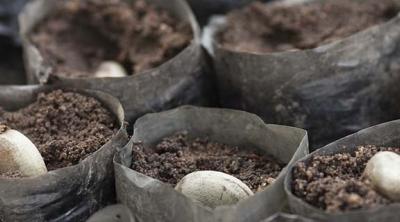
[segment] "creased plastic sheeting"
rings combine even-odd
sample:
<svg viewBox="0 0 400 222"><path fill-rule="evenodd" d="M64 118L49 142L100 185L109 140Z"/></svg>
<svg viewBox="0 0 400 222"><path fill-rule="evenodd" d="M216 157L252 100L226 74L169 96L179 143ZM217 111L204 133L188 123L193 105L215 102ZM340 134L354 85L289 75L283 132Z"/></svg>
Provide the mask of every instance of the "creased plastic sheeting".
<svg viewBox="0 0 400 222"><path fill-rule="evenodd" d="M223 221L229 222L242 221L254 222L264 219L280 210L287 201L283 189L283 179L286 172L286 168L282 171L276 181L263 191L231 207L220 207L213 210L198 205L175 190L171 186L130 169L132 158L132 143L142 141L145 147L151 147L165 137L180 131L187 131L190 137L206 137L214 141L243 148L254 149L271 155L281 162L290 164L308 153L308 140L306 131L297 128L266 124L255 115L246 112L223 109L202 108L190 106L185 106L165 112L145 115L136 121L134 128L134 135L126 148L117 153L114 160L117 196L118 200L130 208L139 222L166 221L176 222Z"/></svg>
<svg viewBox="0 0 400 222"><path fill-rule="evenodd" d="M18 14L28 0L0 0L0 36L9 36L9 37L17 39L18 33L18 24L17 20Z"/></svg>
<svg viewBox="0 0 400 222"><path fill-rule="evenodd" d="M257 114L267 122L292 126L307 129L310 134L311 148L318 148L337 139L367 127L391 120L400 118L400 107L398 102L400 89L397 84L400 80L400 15L389 21L333 43L309 50L291 51L275 53L249 53L232 51L221 46L210 36L204 39L213 39L214 62L216 67L217 78L220 101L224 107L242 109Z"/></svg>
<svg viewBox="0 0 400 222"><path fill-rule="evenodd" d="M147 0L148 2L166 10L178 18L191 24L194 37L191 43L181 52L173 58L156 68L135 74L131 76L120 78L69 78L52 76L52 69L48 62L44 60L39 51L29 40L29 34L34 26L62 2L58 0L35 0L25 8L20 17L21 34L22 36L26 60L26 64L28 75L28 81L36 83L50 83L61 86L70 86L107 92L120 100L125 110L127 120L132 121L145 113L159 111L185 104L204 105L214 104L215 91L206 54L202 48L200 42L200 31L197 23L188 5L182 0Z"/></svg>
<svg viewBox="0 0 400 222"><path fill-rule="evenodd" d="M0 67L0 85L21 84L25 84L26 80L25 79L26 77L23 68L22 51L19 44L18 35L17 21L18 13L21 9L27 0L0 0Z"/></svg>
<svg viewBox="0 0 400 222"><path fill-rule="evenodd" d="M291 191L292 173L288 173L285 179L285 191L288 196L290 209L294 213L312 218L318 221L327 222L341 221L342 222L391 222L399 220L400 203L391 204L386 206L381 206L367 210L357 210L341 213L331 214L310 205L294 195ZM330 155L342 152L351 152L356 150L357 146L364 145L372 145L392 147L400 147L400 120L395 120L365 129L336 141L314 152L298 161L308 161L311 155ZM293 168L291 166L287 172L292 172Z"/></svg>
<svg viewBox="0 0 400 222"><path fill-rule="evenodd" d="M118 205L112 205L102 209L97 212L89 218L86 222L135 222L134 217L130 211L127 207L121 204L116 204Z"/></svg>
<svg viewBox="0 0 400 222"><path fill-rule="evenodd" d="M285 213L278 213L274 215L265 220L261 221L262 222L318 222L298 215L294 215Z"/></svg>
<svg viewBox="0 0 400 222"><path fill-rule="evenodd" d="M64 89L67 91L72 91L87 95L97 99L115 115L121 128L104 146L77 165L56 170L35 178L11 179L0 179L0 220L9 221L74 221L84 221L101 207L106 205L115 201L115 187L112 158L117 150L126 145L128 138L124 121L124 112L119 102L114 98L107 94L95 91L73 90ZM33 102L39 92L49 91L56 88L40 86L24 86L22 87L0 87L0 106L7 110L15 110L26 106Z"/></svg>
<svg viewBox="0 0 400 222"><path fill-rule="evenodd" d="M12 37L5 37L0 35L0 53L1 51L0 58L0 85L7 85L26 84L26 76L23 67L22 49L15 44Z"/></svg>

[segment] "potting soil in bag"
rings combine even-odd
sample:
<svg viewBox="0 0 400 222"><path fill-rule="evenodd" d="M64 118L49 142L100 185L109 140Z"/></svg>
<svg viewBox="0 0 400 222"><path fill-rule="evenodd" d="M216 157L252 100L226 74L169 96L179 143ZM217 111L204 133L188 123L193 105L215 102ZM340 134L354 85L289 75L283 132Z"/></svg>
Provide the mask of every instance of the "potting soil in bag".
<svg viewBox="0 0 400 222"><path fill-rule="evenodd" d="M190 22L177 20L164 10L157 10L155 6L143 0L139 0L131 2L122 0L112 1L89 0L87 1L73 0L60 3L58 10L54 11L35 27L28 37L41 53L44 60L51 64L54 74L69 77L86 77L95 75L101 64L106 61L114 61L122 65L126 69L126 74L132 74L156 67L175 56L189 44L193 37Z"/></svg>
<svg viewBox="0 0 400 222"><path fill-rule="evenodd" d="M275 125L267 125L260 119L254 115L245 112L222 109L214 109L185 106L169 111L146 115L135 122L134 135L130 143L115 158L116 182L118 199L130 209L138 221L259 221L280 210L286 202L282 190L282 180L286 171L284 167L307 153L307 139L305 130ZM203 170L223 172L240 180L255 194L233 205L221 206L202 205L174 190L174 186L186 175Z"/></svg>
<svg viewBox="0 0 400 222"><path fill-rule="evenodd" d="M78 1L36 0L28 4L20 17L21 32L24 48L29 82L50 83L65 87L74 87L104 91L114 96L120 100L126 112L126 119L132 122L144 113L166 109L183 104L212 104L215 93L209 72L209 66L199 40L199 29L196 21L188 5L182 0L161 1L157 0L115 1L106 1L92 0ZM106 78L111 72L115 78ZM122 77L120 72L125 72L128 76ZM66 13L52 13L61 11Z"/></svg>
<svg viewBox="0 0 400 222"><path fill-rule="evenodd" d="M287 1L263 4L254 3L240 10L235 10L211 24L205 29L205 40L212 40L220 100L223 106L241 109L258 114L267 122L294 126L310 130L311 146L315 149L334 140L366 127L398 118L400 114L396 100L398 94L393 84L400 77L399 48L400 30L398 13L400 2L396 0L372 1L335 1L329 0L294 4Z"/></svg>
<svg viewBox="0 0 400 222"><path fill-rule="evenodd" d="M274 215L265 220L261 221L264 222L315 222L315 221L298 215L294 215L285 213L278 213Z"/></svg>
<svg viewBox="0 0 400 222"><path fill-rule="evenodd" d="M369 128L356 133L334 142L309 155L289 168L289 172L285 180L285 189L289 197L289 203L291 212L309 217L319 221L396 221L398 217L398 212L400 203L377 188L371 178L366 173L366 167L372 157L385 151L388 151L395 155L400 153L400 127L400 121L396 120ZM385 161L392 168L397 168L396 162Z"/></svg>
<svg viewBox="0 0 400 222"><path fill-rule="evenodd" d="M6 221L84 221L99 208L115 201L114 180L112 165L112 158L118 147L123 147L127 141L124 119L124 114L121 106L117 100L106 94L93 91L79 91L58 89L47 87L28 86L24 87L3 87L0 91L0 124L6 130L17 130L28 138L36 147L43 159L48 172L37 176L29 177L23 177L21 172L15 171L0 173L0 218Z"/></svg>

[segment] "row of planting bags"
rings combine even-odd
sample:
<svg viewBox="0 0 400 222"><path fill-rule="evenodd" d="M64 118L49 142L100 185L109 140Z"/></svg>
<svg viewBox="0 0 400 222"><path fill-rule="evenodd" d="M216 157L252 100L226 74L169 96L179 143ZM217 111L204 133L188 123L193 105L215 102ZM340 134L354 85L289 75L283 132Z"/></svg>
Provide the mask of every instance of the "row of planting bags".
<svg viewBox="0 0 400 222"><path fill-rule="evenodd" d="M77 165L60 169L36 178L11 180L0 178L0 221L84 221L99 209L116 202L123 204L100 215L103 219L115 216L124 221L326 221L396 221L396 213L400 208L398 204L371 210L359 210L337 214L331 214L315 208L292 194L291 187L291 175L293 164L308 157L310 136L312 150L321 147L316 153L329 154L343 151L343 146L352 149L359 145L400 146L400 121L396 120L400 115L398 101L400 72L394 73L389 71L400 66L400 16L396 17L385 23L371 28L332 44L314 49L265 54L254 54L231 51L212 44L211 62L201 43L201 31L188 5L182 0L147 0L182 20L190 22L194 35L192 43L176 56L158 67L132 76L120 78L86 78L74 79L59 77L52 78L52 70L27 36L37 24L59 4L59 0L34 0L27 5L20 16L20 28L29 82L37 85L0 87L0 106L7 110L15 110L32 103L38 93L60 88L79 92L97 98L118 118L121 128L106 145ZM213 210L199 206L166 184L130 169L133 143L141 140L145 146L152 146L166 136L186 129L192 137L208 137L212 140L227 144L264 150L278 160L287 164L274 183L261 192L233 206L217 208ZM255 114L235 110L179 105L186 104L201 106L217 106L247 111ZM127 122L133 127L133 136L129 139L127 131ZM355 132L356 133L322 147L332 141ZM193 4L198 8L207 4Z"/></svg>

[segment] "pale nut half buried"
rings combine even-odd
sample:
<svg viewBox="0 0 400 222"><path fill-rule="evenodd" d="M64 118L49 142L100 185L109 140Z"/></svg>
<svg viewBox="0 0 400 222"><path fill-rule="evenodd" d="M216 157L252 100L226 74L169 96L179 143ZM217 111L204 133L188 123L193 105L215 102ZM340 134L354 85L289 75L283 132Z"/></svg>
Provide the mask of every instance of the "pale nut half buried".
<svg viewBox="0 0 400 222"><path fill-rule="evenodd" d="M396 201L400 201L400 155L393 152L387 151L379 152L372 157L368 162L365 169L364 173L366 177L370 179L372 186L380 193L390 199Z"/></svg>
<svg viewBox="0 0 400 222"><path fill-rule="evenodd" d="M126 77L127 75L127 74L124 68L119 63L112 61L105 61L100 64L96 72L95 73L95 77L97 78L116 77Z"/></svg>
<svg viewBox="0 0 400 222"><path fill-rule="evenodd" d="M36 147L26 136L19 132L15 130L6 128L4 126L0 132L0 174L3 174L11 172L17 172L23 177L32 177L39 176L43 174L47 173L47 169L43 159L40 153Z"/></svg>
<svg viewBox="0 0 400 222"><path fill-rule="evenodd" d="M247 198L253 194L252 190L248 186L238 179L230 175L221 172L215 171L197 171L187 175L180 180L176 186L175 189L196 202L198 202L208 207L213 208L224 205L231 205L235 204L240 201Z"/></svg>

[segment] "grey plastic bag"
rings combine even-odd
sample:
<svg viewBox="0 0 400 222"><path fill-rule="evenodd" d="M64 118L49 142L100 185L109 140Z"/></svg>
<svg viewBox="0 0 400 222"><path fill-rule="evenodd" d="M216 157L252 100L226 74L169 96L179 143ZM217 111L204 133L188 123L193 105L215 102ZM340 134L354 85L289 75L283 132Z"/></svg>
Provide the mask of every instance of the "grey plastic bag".
<svg viewBox="0 0 400 222"><path fill-rule="evenodd" d="M128 141L124 116L124 112L120 103L113 97L103 92L83 90L65 89L63 90L76 92L96 98L116 117L120 126L119 131L103 146L80 163L76 165L55 170L41 176L33 178L10 179L0 178L0 220L11 221L85 221L89 216L100 208L109 204L115 202L115 188L113 166L112 159L117 149L125 146ZM60 88L41 86L33 86L7 87L0 87L0 106L6 110L10 111L19 109L28 105L35 100L39 92L46 92Z"/></svg>
<svg viewBox="0 0 400 222"><path fill-rule="evenodd" d="M200 38L200 30L192 12L184 0L145 0L169 12L176 17L191 24L193 35L193 40L186 48L173 58L158 67L126 77L120 78L69 78L54 76L51 67L48 63L41 55L40 51L33 45L29 38L32 29L52 11L61 5L63 1L55 0L34 0L26 6L20 16L20 21L21 33L25 56L28 81L32 83L49 83L60 86L70 86L107 92L120 100L125 110L127 120L132 121L144 113L158 111L178 106L184 104L206 105L213 104L215 93L208 62L205 52L201 47Z"/></svg>
<svg viewBox="0 0 400 222"><path fill-rule="evenodd" d="M163 138L179 131L187 131L190 137L208 137L210 140L240 147L246 147L250 149L262 150L283 163L290 165L296 160L308 154L308 140L306 131L297 128L266 124L255 115L241 111L184 106L179 108L159 113L145 115L136 121L134 128L134 135L128 145L115 156L114 163L115 168L117 197L119 201L129 207L138 221L172 221L176 222L197 221L247 221L252 222L264 219L280 210L287 201L283 191L283 178L286 172L286 167L282 170L276 181L261 192L233 206L227 207L219 207L213 210L198 205L191 200L175 190L171 186L130 169L132 161L132 144L141 141L145 147L155 145Z"/></svg>
<svg viewBox="0 0 400 222"><path fill-rule="evenodd" d="M18 24L17 20L18 14L28 0L0 0L0 37L3 36L7 36L13 39L13 41L18 42Z"/></svg>
<svg viewBox="0 0 400 222"><path fill-rule="evenodd" d="M328 213L322 210L312 206L294 195L291 191L293 165L288 170L285 180L285 191L287 194L290 208L293 213L306 216L314 219L317 221L327 221L331 222L335 221L346 222L373 222L377 221L382 222L389 222L398 221L399 216L398 213L400 209L400 203L396 203L385 206L381 206L369 209L370 210L356 210L340 213ZM310 156L317 154L328 155L343 152L352 152L360 145L372 145L394 147L400 147L400 120L396 120L365 129L336 141L322 148L303 158L298 161L305 161L309 160Z"/></svg>
<svg viewBox="0 0 400 222"><path fill-rule="evenodd" d="M25 84L26 80L25 72L23 68L22 50L19 44L18 36L17 21L18 13L21 9L27 0L0 0L0 68L0 85Z"/></svg>
<svg viewBox="0 0 400 222"><path fill-rule="evenodd" d="M135 222L133 215L127 207L121 204L116 204L118 205L114 205L108 206L100 210L90 217L86 222Z"/></svg>
<svg viewBox="0 0 400 222"><path fill-rule="evenodd" d="M285 213L278 213L274 215L265 220L261 221L264 222L317 222L315 221L298 215L294 215Z"/></svg>
<svg viewBox="0 0 400 222"><path fill-rule="evenodd" d="M22 51L21 47L16 45L11 37L0 36L0 53L1 51L0 58L0 85L15 85L19 84L21 85L26 83L26 77L23 65Z"/></svg>
<svg viewBox="0 0 400 222"><path fill-rule="evenodd" d="M294 126L306 129L310 132L311 149L316 148L364 128L380 123L400 118L400 107L397 102L399 93L397 83L400 78L400 15L388 21L333 43L313 49L272 53L249 53L233 51L222 47L216 40L214 35L224 24L224 17L216 18L205 28L204 43L213 53L213 60L215 64L220 101L224 107L242 109L259 115L267 122Z"/></svg>

